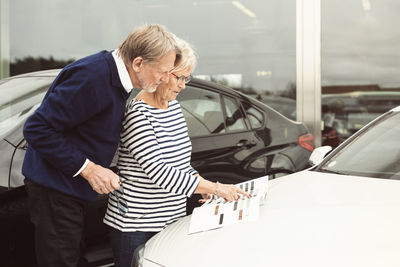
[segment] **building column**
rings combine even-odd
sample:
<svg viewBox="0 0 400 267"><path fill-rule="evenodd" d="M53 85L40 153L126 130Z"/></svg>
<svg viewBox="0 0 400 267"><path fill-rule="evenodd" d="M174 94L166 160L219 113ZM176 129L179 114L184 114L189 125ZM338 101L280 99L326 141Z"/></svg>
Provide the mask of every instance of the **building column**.
<svg viewBox="0 0 400 267"><path fill-rule="evenodd" d="M296 5L296 66L297 70L296 103L296 108L297 120L305 123L314 136L316 148L321 145L321 0L297 0Z"/></svg>

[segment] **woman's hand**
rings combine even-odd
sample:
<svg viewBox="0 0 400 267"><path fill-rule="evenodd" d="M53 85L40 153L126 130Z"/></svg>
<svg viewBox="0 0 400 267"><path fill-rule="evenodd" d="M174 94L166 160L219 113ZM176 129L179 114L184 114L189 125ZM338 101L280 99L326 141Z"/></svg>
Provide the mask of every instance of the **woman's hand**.
<svg viewBox="0 0 400 267"><path fill-rule="evenodd" d="M249 198L252 196L248 193L247 193L236 186L229 184L222 184L218 182L215 183L207 180L201 177L199 174L195 174L200 177L200 181L194 193L202 194L203 199L198 200L200 203L204 203L213 196L221 197L225 199L226 201L230 202L238 200L242 195Z"/></svg>
<svg viewBox="0 0 400 267"><path fill-rule="evenodd" d="M221 184L217 182L216 185L214 194L218 196L219 197L223 197L226 201L230 202L235 201L239 199L241 195L243 195L249 198L252 196L248 193L242 190L236 186L228 184Z"/></svg>

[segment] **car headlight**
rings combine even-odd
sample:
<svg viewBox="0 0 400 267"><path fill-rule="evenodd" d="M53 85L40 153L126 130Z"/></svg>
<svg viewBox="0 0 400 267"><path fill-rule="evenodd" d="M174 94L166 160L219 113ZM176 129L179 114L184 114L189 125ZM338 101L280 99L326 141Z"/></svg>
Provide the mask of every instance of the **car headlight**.
<svg viewBox="0 0 400 267"><path fill-rule="evenodd" d="M135 252L134 250L134 255L131 266L134 267L143 267L143 260L145 248L145 244L143 244L136 248Z"/></svg>

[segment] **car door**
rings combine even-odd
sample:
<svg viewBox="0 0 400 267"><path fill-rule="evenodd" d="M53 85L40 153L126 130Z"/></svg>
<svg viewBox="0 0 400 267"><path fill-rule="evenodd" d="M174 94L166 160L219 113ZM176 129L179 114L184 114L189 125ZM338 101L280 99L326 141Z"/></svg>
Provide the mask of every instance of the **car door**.
<svg viewBox="0 0 400 267"><path fill-rule="evenodd" d="M241 106L240 101L231 95L220 93L211 90L189 86L179 96L178 101L180 102L187 124L193 148L192 155L192 166L204 177L213 181L219 181L223 183L236 183L261 175L249 173L245 166L249 160L249 156L263 146L256 134L252 131Z"/></svg>

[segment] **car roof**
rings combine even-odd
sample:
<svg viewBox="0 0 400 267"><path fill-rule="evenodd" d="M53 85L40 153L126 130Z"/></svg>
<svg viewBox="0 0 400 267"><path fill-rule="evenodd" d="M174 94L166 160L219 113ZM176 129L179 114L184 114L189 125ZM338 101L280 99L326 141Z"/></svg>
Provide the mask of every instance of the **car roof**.
<svg viewBox="0 0 400 267"><path fill-rule="evenodd" d="M379 266L384 258L385 266L400 266L400 258L398 257L400 233L400 193L400 181L340 175L308 171L304 171L270 181L266 204L260 208L260 216L258 220L200 233L188 235L190 216L180 220L164 230L146 243L144 257L164 266L271 266L278 267L301 266L313 267L320 266Z"/></svg>
<svg viewBox="0 0 400 267"><path fill-rule="evenodd" d="M216 83L197 78L193 78L188 85L191 86L195 86L201 88L206 88L214 91L219 93L232 95L240 99L251 102L253 105L257 106L265 111L269 113L270 116L276 116L280 118L280 120L290 121L295 124L302 124L299 122L293 121L261 101L260 101L255 98L244 93L229 87Z"/></svg>
<svg viewBox="0 0 400 267"><path fill-rule="evenodd" d="M287 120L290 120L277 111L276 111L264 103L241 92L229 87L213 82L193 77L188 85L190 85L215 91L216 92L231 95L246 101L250 101L253 104L267 111L272 115L272 113L277 116L281 117ZM4 80L12 79L16 78L35 77L56 77L62 69L51 69L49 70L45 70L33 72L26 73L6 78Z"/></svg>
<svg viewBox="0 0 400 267"><path fill-rule="evenodd" d="M223 86L223 85L208 81L197 78L192 78L192 79L189 84L197 87L211 89L217 92L220 92L236 96L245 99L250 99L246 95L231 88ZM51 69L49 70L44 70L26 73L9 77L4 79L5 80L18 78L35 77L54 77L54 78L58 75L61 70L62 69ZM260 102L261 106L265 106L266 105ZM252 98L251 100L253 102L254 102Z"/></svg>
<svg viewBox="0 0 400 267"><path fill-rule="evenodd" d="M205 88L212 89L218 92L222 92L237 95L235 96L239 96L247 98L247 96L238 91L235 90L235 89L213 82L197 78L193 77L188 85L192 85L201 88Z"/></svg>
<svg viewBox="0 0 400 267"><path fill-rule="evenodd" d="M51 69L49 70L44 70L32 72L22 74L9 77L7 79L19 78L28 77L56 77L61 70L62 69Z"/></svg>
<svg viewBox="0 0 400 267"><path fill-rule="evenodd" d="M222 91L227 93L240 95L241 93L234 90L234 89L227 87L223 86L223 85L208 81L193 77L190 82L189 85L194 85L198 87L205 88L210 88ZM26 73L13 76L6 78L7 79L17 78L30 77L39 77L43 76L50 77L56 77L62 69L50 69L48 70L44 70Z"/></svg>
<svg viewBox="0 0 400 267"><path fill-rule="evenodd" d="M398 106L394 108L390 111L396 112L400 112L400 106Z"/></svg>

